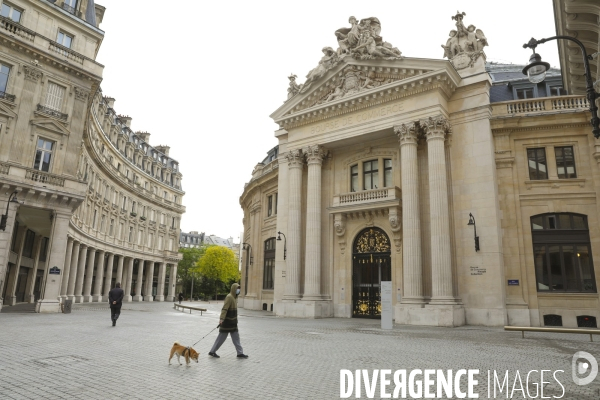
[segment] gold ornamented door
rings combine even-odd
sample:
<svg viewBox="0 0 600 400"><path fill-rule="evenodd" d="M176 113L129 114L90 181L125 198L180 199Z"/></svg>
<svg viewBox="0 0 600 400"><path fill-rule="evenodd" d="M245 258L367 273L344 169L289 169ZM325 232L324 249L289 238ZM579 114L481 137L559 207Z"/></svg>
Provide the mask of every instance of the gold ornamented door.
<svg viewBox="0 0 600 400"><path fill-rule="evenodd" d="M381 318L381 300L380 285L381 281L391 281L391 271L390 242L385 232L378 228L367 228L358 235L353 246L353 268L352 272L353 286L352 298L353 302L353 317L372 318Z"/></svg>

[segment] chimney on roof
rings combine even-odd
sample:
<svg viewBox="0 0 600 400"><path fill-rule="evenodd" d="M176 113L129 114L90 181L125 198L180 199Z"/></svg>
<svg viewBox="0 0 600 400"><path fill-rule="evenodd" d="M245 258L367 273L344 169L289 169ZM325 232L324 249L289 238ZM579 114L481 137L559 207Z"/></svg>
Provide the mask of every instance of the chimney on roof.
<svg viewBox="0 0 600 400"><path fill-rule="evenodd" d="M149 138L151 134L149 132L143 131L145 132L139 131L135 132L135 134L145 142L148 143L149 143Z"/></svg>
<svg viewBox="0 0 600 400"><path fill-rule="evenodd" d="M156 146L155 149L160 152L167 156L169 156L169 153L170 147L165 145L158 145L160 146Z"/></svg>
<svg viewBox="0 0 600 400"><path fill-rule="evenodd" d="M108 104L108 105L110 108L114 108L115 98L113 98L109 96L105 96L104 99Z"/></svg>
<svg viewBox="0 0 600 400"><path fill-rule="evenodd" d="M122 115L118 115L119 119L125 123L128 128L131 128L131 124L132 118L128 116Z"/></svg>
<svg viewBox="0 0 600 400"><path fill-rule="evenodd" d="M198 231L190 231L190 235L191 234L197 235L198 233Z"/></svg>

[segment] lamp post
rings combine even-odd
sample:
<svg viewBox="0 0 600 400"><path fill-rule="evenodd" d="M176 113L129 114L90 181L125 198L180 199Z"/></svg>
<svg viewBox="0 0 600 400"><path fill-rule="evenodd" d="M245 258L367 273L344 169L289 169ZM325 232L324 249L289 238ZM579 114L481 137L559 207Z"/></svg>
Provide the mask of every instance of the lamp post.
<svg viewBox="0 0 600 400"><path fill-rule="evenodd" d="M243 243L243 249L245 250L249 250L249 254L247 254L246 261L245 286L244 284L244 295L247 295L248 285L248 268L249 268L248 264L253 265L252 249L251 245L247 243Z"/></svg>
<svg viewBox="0 0 600 400"><path fill-rule="evenodd" d="M0 229L4 231L5 231L7 223L9 208L10 202L19 204L17 197L17 191L14 191L9 197L8 201L7 202L6 213L1 216L0 221Z"/></svg>
<svg viewBox="0 0 600 400"><path fill-rule="evenodd" d="M594 90L592 77L590 71L589 60L593 59L592 55L588 55L584 46L581 41L573 37L560 35L537 40L533 38L527 43L523 45L523 48L531 48L533 53L530 59L530 63L521 71L528 76L530 82L535 83L542 82L545 78L546 72L551 66L547 63L542 61L540 56L535 51L536 46L551 40L563 39L574 42L579 46L582 52L585 71L587 99L589 103L590 111L592 115L590 122L593 128L592 131L595 138L600 138L600 119L598 116L598 108L596 105L595 100L599 97L598 93Z"/></svg>
<svg viewBox="0 0 600 400"><path fill-rule="evenodd" d="M476 233L476 225L474 216L473 216L471 212L469 215L470 219L468 223L468 226L472 226L471 225L474 227L474 232L475 250L476 252L480 250L479 243L479 238Z"/></svg>
<svg viewBox="0 0 600 400"><path fill-rule="evenodd" d="M277 240L280 241L281 241L281 235L285 236L284 237L284 256L283 258L285 261L286 257L286 244L287 240L285 234L282 234L284 233L278 231L277 233L278 235Z"/></svg>

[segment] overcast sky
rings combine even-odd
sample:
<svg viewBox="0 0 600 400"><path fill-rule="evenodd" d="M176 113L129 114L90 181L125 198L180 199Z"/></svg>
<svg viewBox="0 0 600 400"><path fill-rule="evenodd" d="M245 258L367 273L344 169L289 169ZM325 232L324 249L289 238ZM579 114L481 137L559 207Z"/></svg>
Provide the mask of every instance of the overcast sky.
<svg viewBox="0 0 600 400"><path fill-rule="evenodd" d="M359 18L376 17L381 21L383 39L401 50L405 57L441 59L449 31L455 27L451 18L457 11L466 12L465 25L473 24L484 32L490 45L484 49L488 60L520 64L528 62L531 50L521 48L532 36L538 39L555 35L552 0L457 1L437 0L415 1L328 1L219 1L95 0L107 9L101 27L106 33L97 61L105 65L102 86L103 94L116 98L115 112L133 117L132 129L151 132L150 145L166 144L171 147L170 156L179 161L183 179L185 213L180 224L183 231L199 231L239 241L243 214L238 200L255 165L266 156L266 152L277 144L274 135L277 125L268 117L286 100L290 72L298 75L298 82L303 83L308 72L318 64L323 46L338 47L334 31L348 25L349 15ZM553 66L559 66L556 40L537 47L538 53Z"/></svg>

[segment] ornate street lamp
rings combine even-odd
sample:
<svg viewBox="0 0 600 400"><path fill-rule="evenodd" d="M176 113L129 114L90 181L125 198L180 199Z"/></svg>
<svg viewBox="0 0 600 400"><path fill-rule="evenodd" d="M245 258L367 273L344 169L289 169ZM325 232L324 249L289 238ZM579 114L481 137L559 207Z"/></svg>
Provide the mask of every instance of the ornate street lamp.
<svg viewBox="0 0 600 400"><path fill-rule="evenodd" d="M6 213L1 216L0 221L0 229L4 231L5 231L7 223L8 214L10 202L19 204L19 202L17 198L17 191L14 191L9 197L8 201L7 202Z"/></svg>
<svg viewBox="0 0 600 400"><path fill-rule="evenodd" d="M244 295L247 295L248 285L248 268L249 268L248 264L253 265L252 249L251 245L247 243L242 243L243 247L243 250L249 250L249 258L247 254L246 263L246 269L245 280L244 291Z"/></svg>
<svg viewBox="0 0 600 400"><path fill-rule="evenodd" d="M470 219L468 223L468 226L471 226L471 224L474 228L474 234L475 248L476 252L480 250L479 243L479 238L476 233L476 225L474 216L473 216L471 212L469 215Z"/></svg>
<svg viewBox="0 0 600 400"><path fill-rule="evenodd" d="M596 105L595 100L599 97L598 93L594 90L592 78L590 72L589 60L593 59L592 55L588 55L584 46L578 39L568 36L555 36L538 40L533 38L527 43L523 45L523 48L530 48L534 51L530 59L530 64L525 67L522 72L528 76L531 83L536 83L542 82L545 78L546 72L551 66L547 63L542 61L540 55L534 52L537 45L552 40L562 39L575 42L580 48L582 52L584 64L586 81L586 91L592 117L590 121L593 128L592 131L595 138L600 138L600 119L598 116L598 108Z"/></svg>
<svg viewBox="0 0 600 400"><path fill-rule="evenodd" d="M286 248L286 244L287 240L285 235L281 232L278 231L277 233L278 235L277 240L280 241L281 241L281 235L285 236L284 237L284 261L286 258L286 253L287 249Z"/></svg>

